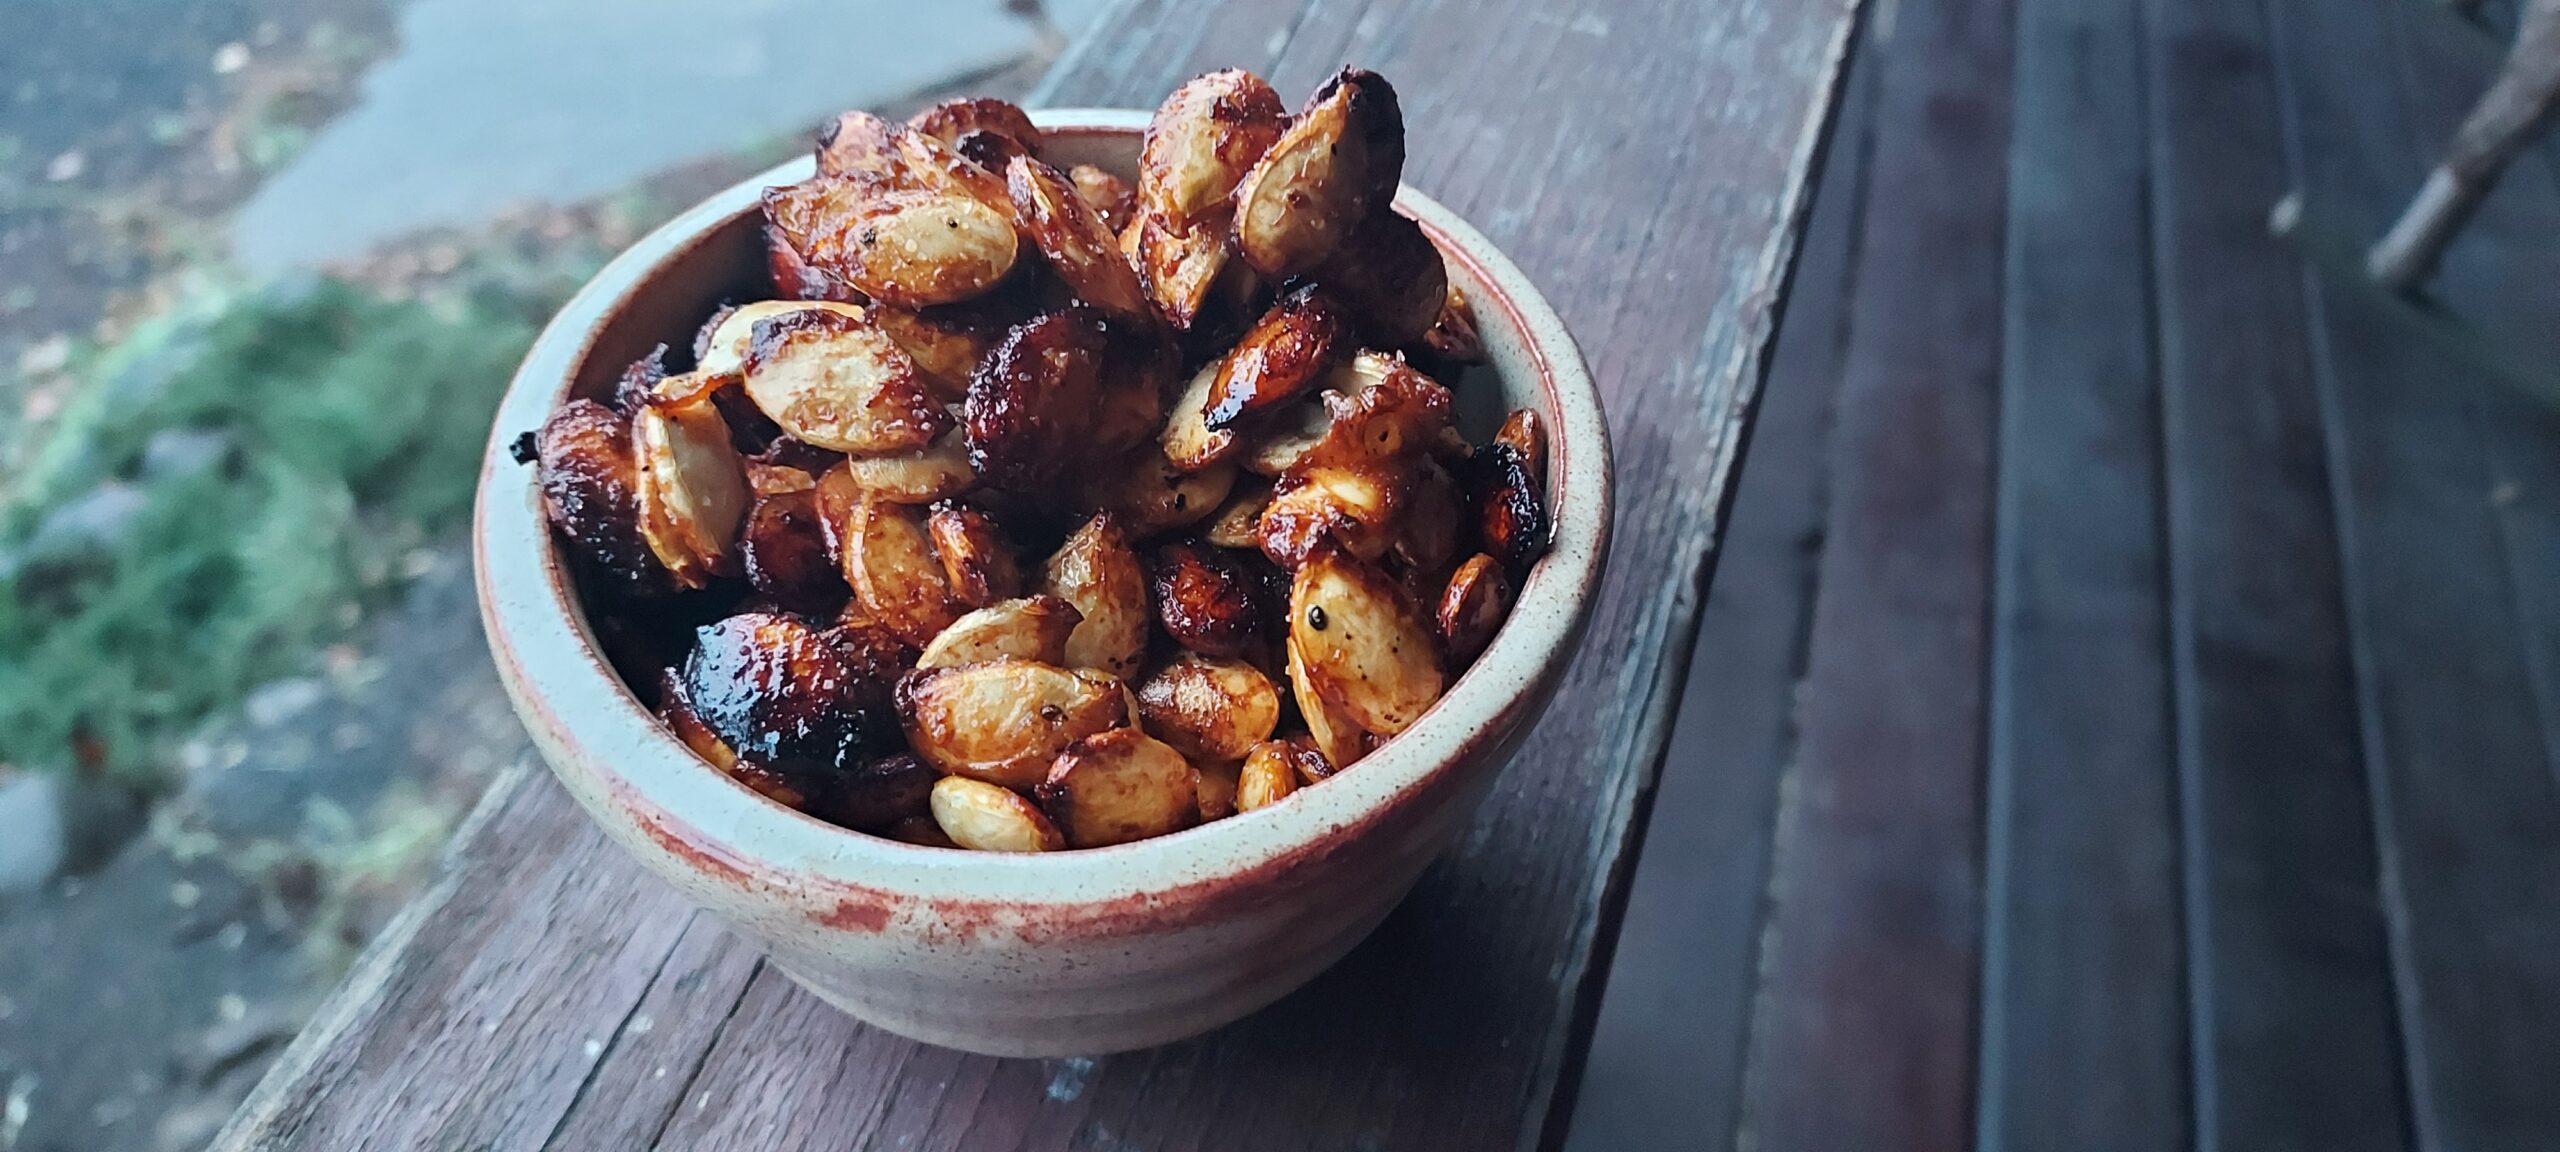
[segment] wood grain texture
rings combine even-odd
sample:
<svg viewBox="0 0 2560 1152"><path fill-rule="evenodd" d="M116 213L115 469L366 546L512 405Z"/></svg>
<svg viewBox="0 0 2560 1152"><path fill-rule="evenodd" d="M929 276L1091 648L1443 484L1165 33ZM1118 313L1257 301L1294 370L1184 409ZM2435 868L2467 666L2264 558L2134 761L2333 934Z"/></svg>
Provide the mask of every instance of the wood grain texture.
<svg viewBox="0 0 2560 1152"><path fill-rule="evenodd" d="M1875 55L1862 47L1852 70L1822 174L1804 247L1697 642L1580 1092L1567 1148L1592 1152L1677 1152L1730 1146L1737 1127L1778 783L1794 746L1794 688L1802 673L1822 537L1826 468L1846 327L1843 311L1866 202Z"/></svg>
<svg viewBox="0 0 2560 1152"><path fill-rule="evenodd" d="M1985 1149L2167 1150L2185 1147L2188 1125L2177 819L2166 664L2156 376L2153 365L2139 0L2019 0L2013 138L2009 157L1995 583L1989 675L1979 1146Z"/></svg>
<svg viewBox="0 0 2560 1152"><path fill-rule="evenodd" d="M2411 1088L2413 1126L2419 1146L2472 1149L2548 1148L2560 1118L2548 1071L2560 1062L2560 875L2560 799L2508 574L2494 559L2504 546L2479 424L2478 379L2429 337L2427 318L2400 301L2315 271L2313 344L2331 456L2346 598ZM2388 12L2341 20L2324 4L2271 0L2290 158L2310 203L2352 234L2376 235L2427 162L2404 76L2392 77L2397 41Z"/></svg>
<svg viewBox="0 0 2560 1152"><path fill-rule="evenodd" d="M2411 1145L2348 647L2326 453L2312 377L2300 255L2267 233L2267 209L2290 188L2264 14L2217 0L2152 0L2147 13L2153 231L2169 555L2170 658L2176 683L2177 769L2184 811L2187 971L2197 1148L2283 1152L2397 1152Z"/></svg>
<svg viewBox="0 0 2560 1152"><path fill-rule="evenodd" d="M1994 419L1999 371L2002 232L2012 27L2007 3L1903 0L1880 69L1871 201L1850 312L1820 591L1799 707L1803 738L1783 801L1746 1123L1748 1146L1770 1149L1952 1150L1970 1145L1980 900L1982 666L1989 563Z"/></svg>
<svg viewBox="0 0 2560 1152"><path fill-rule="evenodd" d="M1406 178L1478 224L1539 283L1575 331L1606 394L1622 477L1616 548L1584 658L1467 838L1369 944L1307 990L1239 1025L1187 1044L1097 1061L997 1061L924 1048L855 1025L726 945L601 842L547 780L526 781L470 843L407 947L378 955L367 980L233 1128L227 1148L605 1146L652 1129L663 1148L1501 1148L1559 1141L1642 820L1689 655L1698 607L1804 213L1807 176L1825 128L1851 21L1851 0L1779 5L1632 0L1565 12L1528 0L1217 5L1136 0L1104 18L1041 91L1055 105L1152 105L1183 78L1215 66L1253 66L1294 97L1349 60L1395 77L1413 133Z"/></svg>

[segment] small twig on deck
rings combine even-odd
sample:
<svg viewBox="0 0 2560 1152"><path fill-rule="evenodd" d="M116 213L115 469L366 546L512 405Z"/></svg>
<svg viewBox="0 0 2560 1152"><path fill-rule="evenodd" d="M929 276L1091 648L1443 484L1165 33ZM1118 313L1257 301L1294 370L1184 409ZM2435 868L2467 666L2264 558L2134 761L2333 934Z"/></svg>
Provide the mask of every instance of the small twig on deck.
<svg viewBox="0 0 2560 1152"><path fill-rule="evenodd" d="M2532 0L2519 18L2519 33L2500 74L2456 134L2443 160L2438 164L2397 224L2371 250L2366 259L2367 272L2376 282L2393 291L2409 291L2431 275L2447 247L2492 188L2506 165L2551 119L2560 102L2560 0Z"/></svg>

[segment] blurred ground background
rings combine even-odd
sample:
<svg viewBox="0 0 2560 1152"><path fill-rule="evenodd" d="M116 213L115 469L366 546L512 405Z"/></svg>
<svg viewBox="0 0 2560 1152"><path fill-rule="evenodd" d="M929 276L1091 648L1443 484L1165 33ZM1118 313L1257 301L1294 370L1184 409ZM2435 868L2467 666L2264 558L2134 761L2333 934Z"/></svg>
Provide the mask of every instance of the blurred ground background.
<svg viewBox="0 0 2560 1152"><path fill-rule="evenodd" d="M519 352L548 313L603 257L700 196L802 147L812 124L842 106L903 110L948 92L1023 92L1100 0L909 4L888 0L630 0L605 20L570 0L21 0L0 17L0 1152L192 1149L206 1140L350 959L416 887L452 825L522 741L486 663L459 537L489 413Z"/></svg>

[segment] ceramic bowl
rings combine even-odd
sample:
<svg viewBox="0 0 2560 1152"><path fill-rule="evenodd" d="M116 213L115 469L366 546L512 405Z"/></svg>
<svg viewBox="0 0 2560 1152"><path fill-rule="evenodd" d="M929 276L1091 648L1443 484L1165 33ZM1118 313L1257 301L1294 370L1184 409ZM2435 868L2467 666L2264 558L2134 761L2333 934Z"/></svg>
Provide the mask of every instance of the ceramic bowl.
<svg viewBox="0 0 2560 1152"><path fill-rule="evenodd" d="M1271 1003L1335 962L1378 924L1454 837L1555 691L1582 634L1601 576L1611 511L1609 446L1599 401L1576 347L1547 303L1479 233L1421 194L1403 189L1396 206L1423 224L1472 302L1492 364L1457 384L1469 439L1483 441L1505 408L1534 407L1549 427L1554 546L1522 583L1516 609L1486 652L1413 727L1341 775L1274 806L1155 839L1095 850L1012 856L919 847L844 831L769 801L704 764L659 725L606 664L542 515L533 471L505 448L569 396L604 397L624 366L660 342L680 347L723 300L771 297L759 232L759 190L808 177L812 163L800 159L725 190L658 229L608 265L564 307L532 347L499 411L481 481L475 527L479 601L497 665L516 709L556 776L611 838L699 904L768 949L772 961L811 991L870 1024L930 1043L992 1055L1093 1055L1163 1043L1212 1029ZM1037 114L1050 160L1133 173L1144 111L1055 110Z"/></svg>

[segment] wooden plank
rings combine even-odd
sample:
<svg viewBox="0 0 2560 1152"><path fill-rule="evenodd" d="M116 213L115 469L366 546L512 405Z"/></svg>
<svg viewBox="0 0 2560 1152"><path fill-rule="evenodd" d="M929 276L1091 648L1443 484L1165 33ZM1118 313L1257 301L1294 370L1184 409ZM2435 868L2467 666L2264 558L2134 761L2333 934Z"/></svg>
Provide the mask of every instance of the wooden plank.
<svg viewBox="0 0 2560 1152"><path fill-rule="evenodd" d="M1881 70L1871 178L1879 191L1867 215L1833 448L1833 483L1808 668L1800 699L1801 749L1784 794L1745 1137L1760 1149L1956 1149L1969 1145L1979 910L1981 695L2001 294L2000 256L2012 38L2009 6L1995 1L1907 0L1897 6Z"/></svg>
<svg viewBox="0 0 2560 1152"><path fill-rule="evenodd" d="M2185 1146L2188 1130L2175 797L2166 662L2156 377L2153 366L2138 0L2020 0L2008 176L1998 494L1989 686L1979 1143L1980 1148L2163 1150Z"/></svg>
<svg viewBox="0 0 2560 1152"><path fill-rule="evenodd" d="M1794 745L1794 691L1802 672L1821 541L1827 449L1844 343L1846 294L1868 191L1864 165L1875 87L1874 53L1862 48L1850 74L1765 391L1692 661L1571 1128L1568 1148L1604 1152L1671 1152L1731 1145L1741 1109L1742 1077L1778 783Z"/></svg>
<svg viewBox="0 0 2560 1152"><path fill-rule="evenodd" d="M2560 1098L2548 1089L2560 1060L2560 888L2560 802L2504 565L2491 479L2480 445L2476 386L2405 304L2373 293L2350 276L2313 275L2315 359L2334 467L2346 594L2409 1070L2418 1145L2470 1149L2547 1148L2560 1130ZM2289 153L2311 206L2347 235L2377 235L2426 162L2405 89L2375 77L2394 60L2396 32L2378 4L2341 18L2333 4L2272 0Z"/></svg>
<svg viewBox="0 0 2560 1152"><path fill-rule="evenodd" d="M605 848L545 780L528 783L469 846L442 903L421 913L410 947L377 956L369 991L260 1091L264 1111L237 1124L223 1148L532 1146L588 1140L581 1118L609 1108L612 1135L664 1118L656 1147L929 1147L1498 1148L1559 1141L1632 861L1626 846L1644 816L1804 208L1805 181L1828 117L1852 0L1784 5L1627 0L1563 15L1532 1L1391 0L1224 6L1180 0L1136 0L1105 18L1044 89L1057 104L1151 105L1185 76L1216 66L1255 66L1296 92L1351 58L1397 77L1414 134L1406 177L1475 220L1540 282L1573 327L1606 391L1626 486L1611 567L1583 660L1466 840L1368 946L1302 994L1240 1025L1187 1044L1090 1063L983 1060L920 1047L853 1025L766 970L744 969L693 930L688 912ZM510 1043L472 1043L456 1008L504 992ZM669 970L718 974L706 1003L658 986ZM526 877L546 878L574 858L580 887L529 898ZM636 1090L625 1078L662 1065L677 1088ZM643 1055L627 1025L645 1010L655 1022ZM555 1068L546 1052L582 1053L591 1038L597 1055ZM484 962L507 978L484 992Z"/></svg>
<svg viewBox="0 0 2560 1152"><path fill-rule="evenodd" d="M2154 234L2179 770L2184 817L2196 1146L2281 1152L2396 1152L2411 1145L2345 624L2328 465L2313 384L2299 256L2267 232L2267 209L2290 188L2262 13L2216 0L2154 0L2148 12Z"/></svg>

